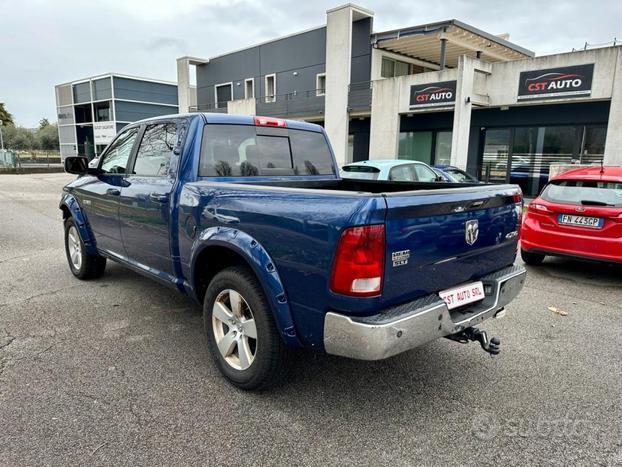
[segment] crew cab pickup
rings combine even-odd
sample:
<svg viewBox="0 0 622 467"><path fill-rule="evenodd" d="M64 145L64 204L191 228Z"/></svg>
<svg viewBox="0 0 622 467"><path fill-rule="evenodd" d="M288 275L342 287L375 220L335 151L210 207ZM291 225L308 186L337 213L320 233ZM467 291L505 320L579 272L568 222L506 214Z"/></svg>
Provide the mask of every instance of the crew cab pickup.
<svg viewBox="0 0 622 467"><path fill-rule="evenodd" d="M115 261L192 297L203 306L203 320L208 346L218 368L232 383L247 389L267 387L284 376L291 358L291 348L302 347L341 356L367 360L384 359L444 336L460 342L477 341L491 354L499 353L499 339L490 339L474 326L489 318L501 316L506 305L521 291L525 278L525 268L514 265L523 197L516 185L403 182L340 179L335 158L323 127L309 123L260 117L194 113L148 119L126 126L112 141L93 168L84 157L66 157L65 170L80 176L65 187L60 204L64 221L66 254L71 272L81 280L102 276L107 260Z"/></svg>

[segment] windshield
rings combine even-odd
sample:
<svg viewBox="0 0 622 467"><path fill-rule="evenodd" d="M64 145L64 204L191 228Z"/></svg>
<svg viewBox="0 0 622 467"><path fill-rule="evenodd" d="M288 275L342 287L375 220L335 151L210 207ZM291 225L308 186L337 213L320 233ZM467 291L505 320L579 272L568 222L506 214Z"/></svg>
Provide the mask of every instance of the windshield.
<svg viewBox="0 0 622 467"><path fill-rule="evenodd" d="M477 182L477 179L476 179L467 173L459 169L445 169L445 171L449 173L457 182L463 182L468 183L473 182Z"/></svg>
<svg viewBox="0 0 622 467"><path fill-rule="evenodd" d="M342 172L341 176L344 178L356 179L371 180L377 180L380 172L379 168L368 166L345 166L342 168Z"/></svg>
<svg viewBox="0 0 622 467"><path fill-rule="evenodd" d="M545 187L542 193L541 197L548 201L560 203L583 205L612 206L617 207L622 207L622 182L616 182L593 181L571 180L561 180L559 181L554 181Z"/></svg>

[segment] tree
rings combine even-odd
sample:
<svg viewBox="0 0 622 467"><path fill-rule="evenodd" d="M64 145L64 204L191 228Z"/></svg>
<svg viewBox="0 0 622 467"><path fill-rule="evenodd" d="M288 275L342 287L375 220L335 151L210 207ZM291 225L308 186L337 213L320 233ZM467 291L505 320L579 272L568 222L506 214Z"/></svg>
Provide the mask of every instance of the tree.
<svg viewBox="0 0 622 467"><path fill-rule="evenodd" d="M41 130L46 127L50 125L50 123L48 119L46 118L42 118L39 123L39 130Z"/></svg>
<svg viewBox="0 0 622 467"><path fill-rule="evenodd" d="M10 126L2 130L3 132L6 148L16 150L26 150L35 149L38 145L34 134L31 130L21 127Z"/></svg>
<svg viewBox="0 0 622 467"><path fill-rule="evenodd" d="M13 116L5 109L5 104L1 102L0 103L0 119L3 123L3 126L14 126Z"/></svg>
<svg viewBox="0 0 622 467"><path fill-rule="evenodd" d="M58 128L56 124L50 124L48 121L48 124L43 126L37 131L36 136L38 141L38 145L41 149L46 150L58 150L59 146ZM48 119L42 119L46 121Z"/></svg>

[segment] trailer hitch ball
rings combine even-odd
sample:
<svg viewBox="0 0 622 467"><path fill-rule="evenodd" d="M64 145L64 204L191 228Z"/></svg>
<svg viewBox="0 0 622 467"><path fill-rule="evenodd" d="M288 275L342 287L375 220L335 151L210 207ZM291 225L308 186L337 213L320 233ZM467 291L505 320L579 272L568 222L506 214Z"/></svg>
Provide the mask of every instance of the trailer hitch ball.
<svg viewBox="0 0 622 467"><path fill-rule="evenodd" d="M462 343L466 343L474 341L479 342L483 350L494 356L499 354L501 349L501 340L497 337L493 337L489 341L486 332L474 327L470 327L458 333L448 336L449 339Z"/></svg>

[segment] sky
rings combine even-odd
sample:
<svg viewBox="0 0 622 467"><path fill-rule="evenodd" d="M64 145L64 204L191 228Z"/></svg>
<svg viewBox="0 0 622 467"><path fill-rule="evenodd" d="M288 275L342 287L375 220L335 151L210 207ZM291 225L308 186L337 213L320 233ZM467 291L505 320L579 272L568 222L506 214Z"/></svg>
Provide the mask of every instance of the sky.
<svg viewBox="0 0 622 467"><path fill-rule="evenodd" d="M86 1L0 0L0 98L20 126L36 127L41 117L56 121L54 85L94 75L112 72L176 81L176 57L187 55L207 58L266 40L325 24L325 11L346 2L342 0L323 1L267 0L257 1L235 0L180 0L174 1L144 0L92 0ZM622 42L622 0L582 0L546 1L511 0L446 0L431 2L415 0L358 0L356 3L375 12L374 31L381 31L449 19L457 19L494 34L510 33L510 41L542 55L568 51L589 44L612 42L615 36Z"/></svg>

